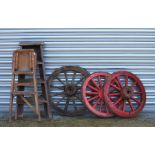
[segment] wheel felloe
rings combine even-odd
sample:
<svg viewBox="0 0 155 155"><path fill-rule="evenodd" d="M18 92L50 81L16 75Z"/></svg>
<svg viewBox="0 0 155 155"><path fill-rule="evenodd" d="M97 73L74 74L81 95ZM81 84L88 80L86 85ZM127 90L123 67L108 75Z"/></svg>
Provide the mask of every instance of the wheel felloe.
<svg viewBox="0 0 155 155"><path fill-rule="evenodd" d="M82 89L82 93L83 99L88 109L94 114L100 117L109 117L113 116L113 114L109 109L106 103L105 104L104 93L104 85L107 79L110 75L109 73L100 72L98 73L94 73L87 78L84 83Z"/></svg>
<svg viewBox="0 0 155 155"><path fill-rule="evenodd" d="M104 94L105 100L111 110L117 115L123 117L134 117L134 116L138 115L139 112L141 112L145 104L146 98L145 88L144 87L142 83L137 76L129 72L123 71L121 72L116 72L112 74L111 78L105 85L105 89Z"/></svg>

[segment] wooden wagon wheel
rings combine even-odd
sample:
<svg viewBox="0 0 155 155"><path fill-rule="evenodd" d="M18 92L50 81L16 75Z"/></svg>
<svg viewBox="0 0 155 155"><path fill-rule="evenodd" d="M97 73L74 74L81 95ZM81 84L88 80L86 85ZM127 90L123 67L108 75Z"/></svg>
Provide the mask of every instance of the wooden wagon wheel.
<svg viewBox="0 0 155 155"><path fill-rule="evenodd" d="M100 117L112 117L113 115L113 114L110 110L105 102L103 94L104 92L104 84L106 83L108 76L110 79L110 75L109 73L101 72L96 72L98 73L94 73L87 78L84 83L82 89L82 93L83 99L88 109L94 114Z"/></svg>
<svg viewBox="0 0 155 155"><path fill-rule="evenodd" d="M142 83L139 78L135 75L129 72L123 71L119 71L121 72L117 72L113 73L109 81L105 84L105 88L104 95L106 103L108 104L110 109L117 115L123 117L133 117L137 115L138 115L139 112L141 112L145 104L146 100L146 96L145 89Z"/></svg>
<svg viewBox="0 0 155 155"><path fill-rule="evenodd" d="M83 103L81 95L82 85L84 80L88 77L89 73L86 69L76 66L65 66L55 70L49 77L47 81L48 85L49 95L50 102L52 106L59 114L69 116L73 116L82 115L86 109L85 105Z"/></svg>

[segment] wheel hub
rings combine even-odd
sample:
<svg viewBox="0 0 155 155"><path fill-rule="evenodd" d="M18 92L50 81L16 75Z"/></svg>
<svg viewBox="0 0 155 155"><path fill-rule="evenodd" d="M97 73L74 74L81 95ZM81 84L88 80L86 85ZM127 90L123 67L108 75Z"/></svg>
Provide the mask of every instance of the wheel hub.
<svg viewBox="0 0 155 155"><path fill-rule="evenodd" d="M75 95L77 91L76 86L69 84L65 86L65 90L64 91L67 96L71 96Z"/></svg>
<svg viewBox="0 0 155 155"><path fill-rule="evenodd" d="M132 97L133 93L133 91L132 87L128 86L127 86L123 87L123 88L121 93L124 99L128 99Z"/></svg>

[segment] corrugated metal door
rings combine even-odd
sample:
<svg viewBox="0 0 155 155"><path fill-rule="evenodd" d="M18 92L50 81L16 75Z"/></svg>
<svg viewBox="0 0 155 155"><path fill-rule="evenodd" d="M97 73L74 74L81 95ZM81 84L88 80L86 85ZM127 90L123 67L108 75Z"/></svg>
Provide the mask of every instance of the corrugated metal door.
<svg viewBox="0 0 155 155"><path fill-rule="evenodd" d="M8 112L9 98L10 89L11 71L12 51L19 48L19 41L43 41L45 45L43 54L45 59L46 75L48 76L54 69L64 65L79 65L87 69L91 72L100 71L112 72L120 70L125 70L130 71L136 74L140 77L144 84L146 89L147 95L147 102L146 106L144 110L147 111L147 110L151 111L155 109L155 45L155 29L0 29L0 113L2 114Z"/></svg>

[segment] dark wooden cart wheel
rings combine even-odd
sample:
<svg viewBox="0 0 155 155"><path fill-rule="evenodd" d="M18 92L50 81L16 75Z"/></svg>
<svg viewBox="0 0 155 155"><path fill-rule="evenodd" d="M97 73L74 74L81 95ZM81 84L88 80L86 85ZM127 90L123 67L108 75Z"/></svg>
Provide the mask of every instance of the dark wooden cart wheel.
<svg viewBox="0 0 155 155"><path fill-rule="evenodd" d="M110 110L105 102L103 94L104 92L104 84L106 83L108 76L110 79L110 74L108 73L102 72L98 72L90 75L85 81L82 88L82 93L83 99L88 109L94 114L100 117L112 117L113 115L113 114Z"/></svg>
<svg viewBox="0 0 155 155"><path fill-rule="evenodd" d="M145 89L142 83L139 78L135 75L129 72L123 71L119 71L121 72L116 72L112 74L111 78L107 82L105 85L105 88L104 95L106 103L108 104L110 109L117 115L123 117L133 117L137 115L138 115L139 112L141 112L145 104L146 100L146 96Z"/></svg>
<svg viewBox="0 0 155 155"><path fill-rule="evenodd" d="M81 115L85 112L86 108L82 100L81 92L82 88L83 81L88 77L89 73L86 69L76 66L65 66L55 70L49 77L47 81L48 85L49 95L50 102L52 106L59 114L69 116L76 116Z"/></svg>

